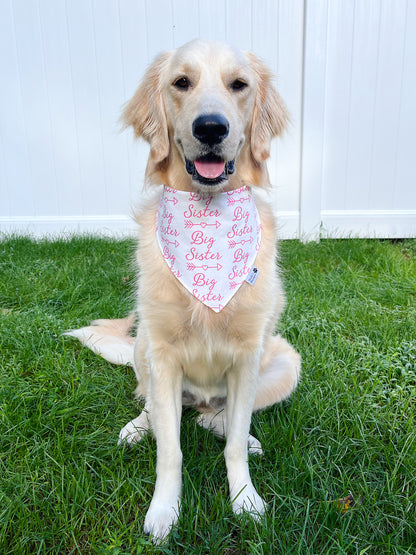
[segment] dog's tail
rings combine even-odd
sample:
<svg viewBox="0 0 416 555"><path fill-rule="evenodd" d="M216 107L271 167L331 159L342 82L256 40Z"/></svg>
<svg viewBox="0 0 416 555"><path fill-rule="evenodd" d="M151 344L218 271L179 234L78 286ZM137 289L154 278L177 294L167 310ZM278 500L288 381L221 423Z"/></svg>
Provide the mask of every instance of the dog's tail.
<svg viewBox="0 0 416 555"><path fill-rule="evenodd" d="M131 313L128 317L121 319L101 319L93 321L90 326L66 331L63 335L74 337L78 339L95 353L112 363L119 364L124 364L133 366L134 356L133 358L135 338L131 334L135 324L135 313Z"/></svg>

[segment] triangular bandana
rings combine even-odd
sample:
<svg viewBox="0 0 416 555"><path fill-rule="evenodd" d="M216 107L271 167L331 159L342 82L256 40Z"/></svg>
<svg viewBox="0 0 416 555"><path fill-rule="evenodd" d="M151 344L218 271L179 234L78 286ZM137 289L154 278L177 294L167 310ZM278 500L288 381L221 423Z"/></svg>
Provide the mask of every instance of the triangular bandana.
<svg viewBox="0 0 416 555"><path fill-rule="evenodd" d="M255 260L261 239L261 227L257 209L250 188L245 186L234 191L218 193L214 195L179 191L165 186L160 200L157 217L157 238L162 254L173 273L186 289L196 298L216 312L221 311L242 284L249 273Z"/></svg>

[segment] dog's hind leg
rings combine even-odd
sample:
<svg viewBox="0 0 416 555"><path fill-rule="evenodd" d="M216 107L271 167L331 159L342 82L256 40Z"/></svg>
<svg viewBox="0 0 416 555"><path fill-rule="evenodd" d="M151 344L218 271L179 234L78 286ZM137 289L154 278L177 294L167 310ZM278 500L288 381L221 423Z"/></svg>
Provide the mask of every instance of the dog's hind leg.
<svg viewBox="0 0 416 555"><path fill-rule="evenodd" d="M202 427L212 432L216 436L225 439L226 423L226 418L225 411L210 411L208 410L201 413L196 422ZM249 454L258 455L263 455L261 444L253 435L249 434L248 439L248 450Z"/></svg>
<svg viewBox="0 0 416 555"><path fill-rule="evenodd" d="M145 405L145 407L139 416L134 419L124 426L120 432L118 441L118 445L126 444L131 445L139 442L149 432L150 428L150 422L148 410Z"/></svg>
<svg viewBox="0 0 416 555"><path fill-rule="evenodd" d="M277 403L287 398L295 389L300 378L301 366L301 357L289 343L279 335L271 337L265 347L261 362L257 385L257 389L253 411L257 411Z"/></svg>

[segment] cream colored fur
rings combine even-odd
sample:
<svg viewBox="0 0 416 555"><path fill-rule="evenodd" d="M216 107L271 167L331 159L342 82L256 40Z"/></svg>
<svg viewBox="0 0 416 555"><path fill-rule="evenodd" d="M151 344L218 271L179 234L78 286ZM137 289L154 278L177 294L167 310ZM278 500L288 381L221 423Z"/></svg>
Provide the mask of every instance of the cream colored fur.
<svg viewBox="0 0 416 555"><path fill-rule="evenodd" d="M89 327L69 332L108 360L133 364L138 382L136 395L146 401L144 411L121 430L119 442L137 443L151 427L157 442L157 474L155 490L145 521L144 529L158 542L165 538L177 519L180 505L182 455L179 439L182 404L192 404L200 411L199 424L226 438L225 456L231 502L235 513L247 511L258 517L265 509L265 504L253 486L248 469L248 452L261 453L261 445L249 432L252 412L274 404L289 396L296 386L300 373L300 357L281 335L274 336L276 323L284 307L284 296L276 268L276 225L271 209L261 198L256 198L262 229L262 241L256 260L260 273L254 287L244 283L222 311L217 314L190 295L174 276L160 253L155 233L156 213L161 191L157 187L153 198L142 207L137 216L140 229L137 262L139 268L137 337L134 347L130 333L132 318L118 321L98 320ZM285 106L272 84L270 71L251 53L244 54L219 43L194 41L175 51L160 55L149 69L135 94L124 110L123 119L126 126L132 125L137 136L143 136L150 144L150 154L146 172L147 182L152 185L165 184L179 190L231 190L246 184L257 189L269 185L265 161L269 154L271 138L283 132L288 118ZM213 187L201 185L186 172L184 158L195 159L202 147L191 133L192 123L197 116L211 112L223 114L230 123L230 133L221 145L223 159L236 159L236 171L227 181ZM179 90L172 84L183 75L192 83L187 91ZM243 90L235 91L231 85L238 78L246 84Z"/></svg>

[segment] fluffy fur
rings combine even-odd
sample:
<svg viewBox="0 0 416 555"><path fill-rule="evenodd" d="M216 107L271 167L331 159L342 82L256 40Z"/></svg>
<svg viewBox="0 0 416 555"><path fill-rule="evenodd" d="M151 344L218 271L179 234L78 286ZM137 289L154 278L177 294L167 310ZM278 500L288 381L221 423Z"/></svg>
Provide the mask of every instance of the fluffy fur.
<svg viewBox="0 0 416 555"><path fill-rule="evenodd" d="M261 445L249 432L252 412L281 401L295 389L300 373L300 357L281 335L274 336L276 323L284 307L284 296L276 268L276 228L273 214L266 202L255 197L262 227L262 241L256 260L260 273L254 287L244 283L222 311L215 313L188 293L174 276L160 253L155 234L156 214L161 191L158 186L153 198L142 207L137 216L140 238L136 256L139 272L137 313L138 317L137 339L134 344L129 332L133 323L132 318L118 321L98 320L89 327L69 332L109 360L133 364L137 379L136 395L146 401L144 411L121 430L119 442L137 443L151 428L157 440L157 476L155 490L145 521L144 530L161 542L177 520L180 503L182 457L179 435L182 404L192 405L201 413L197 423L226 438L225 456L231 502L235 513L247 511L258 517L265 509L265 504L253 486L248 469L248 451L261 454ZM213 194L247 185L255 189L268 187L269 181L265 161L269 155L271 138L282 133L288 120L286 107L272 83L271 74L264 64L251 53L241 53L221 44L194 40L176 51L161 54L150 67L122 115L125 126L133 126L136 136L145 138L150 144L150 154L146 171L146 182L151 185L165 184L182 191L209 191ZM202 183L186 171L184 162L207 154L209 149L226 162L235 159L235 173L214 184ZM209 148L193 137L192 124L199 115L212 113L221 114L229 123L229 133L225 139Z"/></svg>

